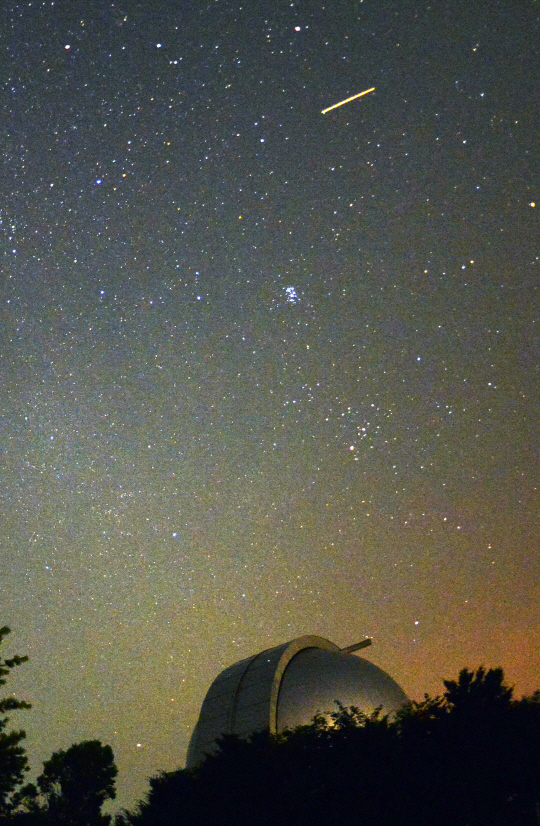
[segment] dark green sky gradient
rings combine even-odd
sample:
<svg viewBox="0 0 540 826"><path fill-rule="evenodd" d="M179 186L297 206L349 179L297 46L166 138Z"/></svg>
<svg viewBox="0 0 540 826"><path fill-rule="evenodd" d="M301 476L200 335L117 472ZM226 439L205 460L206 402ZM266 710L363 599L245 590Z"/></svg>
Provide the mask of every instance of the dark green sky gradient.
<svg viewBox="0 0 540 826"><path fill-rule="evenodd" d="M2 621L14 628L10 647L31 656L12 686L34 705L24 716L33 770L56 749L97 737L113 746L118 763L121 806L144 793L149 774L181 765L205 690L219 670L240 658L304 633L318 633L343 646L373 635L369 655L417 699L465 666L503 665L518 694L538 689L539 339L538 49L540 8L536 2L289 2L99 2L3 3L0 12L2 143L0 230L2 234L0 472ZM321 109L372 86L376 91L323 116Z"/></svg>

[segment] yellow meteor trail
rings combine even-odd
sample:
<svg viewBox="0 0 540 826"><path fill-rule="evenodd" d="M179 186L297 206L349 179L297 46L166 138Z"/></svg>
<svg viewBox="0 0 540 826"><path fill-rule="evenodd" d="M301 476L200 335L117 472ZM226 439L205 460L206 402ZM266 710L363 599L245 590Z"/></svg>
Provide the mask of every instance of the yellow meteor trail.
<svg viewBox="0 0 540 826"><path fill-rule="evenodd" d="M373 88L368 89L350 97L327 108L320 113L324 114L338 107L354 100L369 93L374 91L376 87L371 87Z"/></svg>

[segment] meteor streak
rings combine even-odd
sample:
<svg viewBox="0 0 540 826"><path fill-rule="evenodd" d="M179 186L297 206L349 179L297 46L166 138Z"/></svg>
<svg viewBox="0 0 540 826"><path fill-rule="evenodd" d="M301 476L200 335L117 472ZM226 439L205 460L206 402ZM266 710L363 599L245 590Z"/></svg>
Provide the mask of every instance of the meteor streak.
<svg viewBox="0 0 540 826"><path fill-rule="evenodd" d="M369 93L374 91L376 87L371 87L373 88L368 89L350 97L327 108L320 113L324 114L336 108L354 100Z"/></svg>

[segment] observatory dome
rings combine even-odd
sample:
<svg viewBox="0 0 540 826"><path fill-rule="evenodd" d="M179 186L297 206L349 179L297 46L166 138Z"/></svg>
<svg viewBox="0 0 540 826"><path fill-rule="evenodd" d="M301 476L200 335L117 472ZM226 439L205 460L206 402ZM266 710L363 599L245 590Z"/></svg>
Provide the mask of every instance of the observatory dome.
<svg viewBox="0 0 540 826"><path fill-rule="evenodd" d="M355 705L368 714L381 705L384 713L392 713L408 700L402 689L388 674L364 658L353 656L353 652L370 644L370 640L342 649L326 639L311 635L298 638L240 661L222 671L211 685L203 702L198 721L191 738L186 763L188 769L197 766L215 747L216 740L226 733L247 736L260 729L268 729L273 733L311 722L315 714L334 711L336 699L345 706Z"/></svg>

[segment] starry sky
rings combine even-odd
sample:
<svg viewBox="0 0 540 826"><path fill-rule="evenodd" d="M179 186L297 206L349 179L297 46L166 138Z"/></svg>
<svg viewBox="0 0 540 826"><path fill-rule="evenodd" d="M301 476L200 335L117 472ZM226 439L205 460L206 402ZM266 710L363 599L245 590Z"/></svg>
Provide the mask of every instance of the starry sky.
<svg viewBox="0 0 540 826"><path fill-rule="evenodd" d="M539 146L540 4L534 0L211 0L5 2L0 5L1 146L0 187L0 479L0 622L13 628L6 652L31 656L8 686L34 706L12 721L24 726L34 774L53 751L95 737L112 745L119 768L119 805L129 805L146 791L148 775L183 764L187 743L205 692L218 671L237 660L305 633L317 633L343 646L372 635L368 657L393 675L412 698L436 692L462 667L502 665L519 696L539 688L539 497L540 231ZM321 110L372 86L375 91L323 115Z"/></svg>

